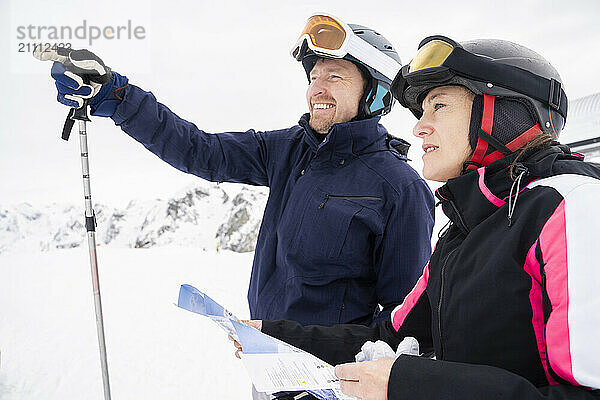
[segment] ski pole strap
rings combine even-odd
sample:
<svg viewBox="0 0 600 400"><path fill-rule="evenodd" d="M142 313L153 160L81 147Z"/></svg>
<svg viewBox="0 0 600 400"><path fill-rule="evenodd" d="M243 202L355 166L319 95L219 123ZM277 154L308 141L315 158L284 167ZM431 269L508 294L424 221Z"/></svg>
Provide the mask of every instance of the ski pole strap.
<svg viewBox="0 0 600 400"><path fill-rule="evenodd" d="M74 108L71 108L68 114L63 127L61 138L66 141L68 141L75 121L72 117L73 117L75 110Z"/></svg>

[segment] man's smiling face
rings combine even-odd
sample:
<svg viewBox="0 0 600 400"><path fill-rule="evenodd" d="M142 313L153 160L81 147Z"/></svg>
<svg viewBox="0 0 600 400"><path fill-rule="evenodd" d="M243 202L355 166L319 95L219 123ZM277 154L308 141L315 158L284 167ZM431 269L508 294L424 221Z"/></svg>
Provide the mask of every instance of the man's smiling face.
<svg viewBox="0 0 600 400"><path fill-rule="evenodd" d="M358 106L365 87L365 82L358 67L349 61L340 59L319 59L310 73L310 84L306 94L310 115L310 125L317 133L327 134L333 124L347 122L354 118L358 113Z"/></svg>

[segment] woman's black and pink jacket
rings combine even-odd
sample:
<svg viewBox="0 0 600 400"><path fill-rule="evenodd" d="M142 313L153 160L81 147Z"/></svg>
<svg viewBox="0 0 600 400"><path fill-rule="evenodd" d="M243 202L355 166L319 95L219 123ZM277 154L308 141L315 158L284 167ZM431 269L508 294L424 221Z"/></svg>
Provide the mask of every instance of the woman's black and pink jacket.
<svg viewBox="0 0 600 400"><path fill-rule="evenodd" d="M519 189L509 175L509 165L515 158L515 154L447 182L437 193L444 211L452 223L440 238L430 261L413 290L393 312L391 320L371 327L340 325L328 328L313 326L303 327L290 321L263 321L263 331L300 347L334 364L354 361L354 356L366 340L383 340L395 347L405 336L414 336L420 341L422 352L432 351L436 358L399 356L392 369L388 386L388 399L584 399L600 397L594 389L600 389L600 263L597 250L600 227L600 169L571 154L565 146L555 145L527 155L515 170L522 175ZM509 201L514 209L509 220Z"/></svg>

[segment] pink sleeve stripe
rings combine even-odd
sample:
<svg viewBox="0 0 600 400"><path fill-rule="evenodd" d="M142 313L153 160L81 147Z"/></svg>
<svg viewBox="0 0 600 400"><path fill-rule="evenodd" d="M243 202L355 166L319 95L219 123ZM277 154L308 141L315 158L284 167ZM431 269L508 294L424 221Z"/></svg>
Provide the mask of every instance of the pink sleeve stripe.
<svg viewBox="0 0 600 400"><path fill-rule="evenodd" d="M404 322L408 314L413 308L425 290L426 289L429 276L428 264L427 264L422 275L417 282L410 293L407 295L402 304L395 308L391 315L392 317L392 323L395 330L398 331L400 327Z"/></svg>
<svg viewBox="0 0 600 400"><path fill-rule="evenodd" d="M480 190L487 200L499 207L503 206L503 205L507 203L503 200L495 196L485 184L484 180L485 174L485 167L482 167L477 170L478 172L479 178L478 182Z"/></svg>
<svg viewBox="0 0 600 400"><path fill-rule="evenodd" d="M552 311L546 325L546 334L548 357L551 367L559 376L573 384L579 386L573 375L570 346L569 319L568 267L565 207L565 201L563 200L549 219L540 233L540 244L543 258L545 265L544 269L546 277L546 288L552 307Z"/></svg>
<svg viewBox="0 0 600 400"><path fill-rule="evenodd" d="M543 312L543 300L540 271L540 265L535 255L535 251L538 241L536 241L531 247L526 257L524 268L525 272L532 277L532 286L529 295L532 311L532 323L536 339L538 350L543 368L548 381L551 386L559 383L550 375L547 364L546 341L544 332L545 326Z"/></svg>

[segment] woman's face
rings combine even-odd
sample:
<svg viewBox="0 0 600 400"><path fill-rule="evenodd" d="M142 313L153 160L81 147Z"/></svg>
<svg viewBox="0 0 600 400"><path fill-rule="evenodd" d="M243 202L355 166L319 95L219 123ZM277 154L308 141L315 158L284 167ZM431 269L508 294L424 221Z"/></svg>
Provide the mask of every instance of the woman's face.
<svg viewBox="0 0 600 400"><path fill-rule="evenodd" d="M465 88L458 86L443 86L431 90L422 102L423 114L412 131L415 136L423 139L423 149L425 153L423 157L423 175L426 179L443 182L460 175L464 163L472 152L469 143L469 130L472 106L474 94Z"/></svg>

